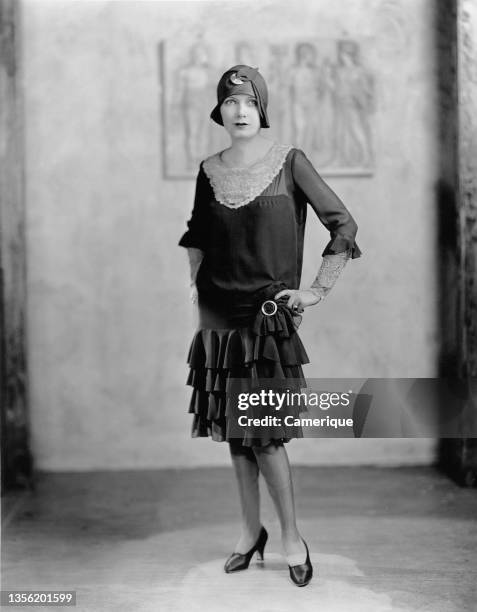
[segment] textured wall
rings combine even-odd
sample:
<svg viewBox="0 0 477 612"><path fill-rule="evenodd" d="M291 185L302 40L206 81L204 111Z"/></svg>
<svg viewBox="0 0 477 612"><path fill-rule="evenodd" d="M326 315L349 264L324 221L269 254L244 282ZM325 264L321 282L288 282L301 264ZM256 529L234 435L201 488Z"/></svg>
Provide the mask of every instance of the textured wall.
<svg viewBox="0 0 477 612"><path fill-rule="evenodd" d="M31 0L22 2L23 59L26 124L26 190L28 258L28 319L34 452L39 468L73 469L183 465L228 462L226 446L206 440L190 440L185 357L196 319L188 301L186 253L176 245L192 206L193 181L163 181L157 47L159 41L189 41L203 31L206 37L277 35L281 37L374 37L376 92L375 130L376 170L373 178L329 178L329 182L352 211L360 226L359 242L365 257L350 263L328 301L308 312L301 332L312 361L305 373L315 377L433 376L436 367L435 196L437 153L433 12L433 0L353 0L282 3L269 1L247 3L163 2L84 2ZM325 441L292 442L289 449L295 461L331 463L337 461L389 462L429 460L432 441ZM328 234L310 214L303 282L313 279Z"/></svg>

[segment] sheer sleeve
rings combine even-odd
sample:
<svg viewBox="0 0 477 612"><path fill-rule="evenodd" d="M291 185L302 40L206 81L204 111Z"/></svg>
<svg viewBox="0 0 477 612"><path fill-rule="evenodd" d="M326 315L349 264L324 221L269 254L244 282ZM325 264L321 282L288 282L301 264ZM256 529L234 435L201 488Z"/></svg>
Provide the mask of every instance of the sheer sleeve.
<svg viewBox="0 0 477 612"><path fill-rule="evenodd" d="M344 268L349 258L349 252L347 251L335 254L328 254L323 256L321 265L316 278L309 289L322 299L328 295Z"/></svg>
<svg viewBox="0 0 477 612"><path fill-rule="evenodd" d="M208 240L208 204L210 192L210 184L201 164L197 177L194 203L190 219L187 223L188 230L182 236L178 244L183 247L188 248L196 248L205 251Z"/></svg>
<svg viewBox="0 0 477 612"><path fill-rule="evenodd" d="M330 240L323 251L322 256L348 251L353 259L360 256L361 252L355 241L357 230L357 224L343 203L333 191L320 176L302 150L296 149L292 161L292 173L295 186L300 190L330 234Z"/></svg>

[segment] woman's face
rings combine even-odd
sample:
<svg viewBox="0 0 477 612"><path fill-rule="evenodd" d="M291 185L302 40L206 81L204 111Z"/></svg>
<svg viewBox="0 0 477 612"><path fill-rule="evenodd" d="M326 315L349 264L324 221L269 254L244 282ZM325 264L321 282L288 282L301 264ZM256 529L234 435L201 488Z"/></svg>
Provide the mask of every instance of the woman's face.
<svg viewBox="0 0 477 612"><path fill-rule="evenodd" d="M249 138L255 136L261 129L257 98L248 94L235 94L226 98L221 105L220 109L224 127L232 138Z"/></svg>

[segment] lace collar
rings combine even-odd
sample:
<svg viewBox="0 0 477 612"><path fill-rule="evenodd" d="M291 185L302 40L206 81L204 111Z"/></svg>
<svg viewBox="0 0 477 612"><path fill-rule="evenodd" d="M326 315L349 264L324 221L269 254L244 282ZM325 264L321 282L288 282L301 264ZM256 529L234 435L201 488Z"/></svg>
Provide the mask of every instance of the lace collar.
<svg viewBox="0 0 477 612"><path fill-rule="evenodd" d="M292 149L292 145L285 145L274 143L265 156L248 167L229 167L222 160L218 152L203 161L203 168L212 186L216 200L220 203L230 208L237 208L248 204L261 194L272 181L281 169L288 153Z"/></svg>

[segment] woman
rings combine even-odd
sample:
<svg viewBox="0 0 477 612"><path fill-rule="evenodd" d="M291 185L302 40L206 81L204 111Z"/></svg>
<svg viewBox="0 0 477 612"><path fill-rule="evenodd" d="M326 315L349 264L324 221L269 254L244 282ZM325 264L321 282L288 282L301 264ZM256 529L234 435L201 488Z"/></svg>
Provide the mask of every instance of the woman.
<svg viewBox="0 0 477 612"><path fill-rule="evenodd" d="M228 442L238 485L242 518L241 534L223 569L229 573L247 568L255 551L262 558L268 535L260 520L258 476L261 471L275 505L280 523L283 547L292 581L299 586L308 585L313 572L308 549L297 528L291 472L284 444L294 437L302 437L301 429L283 426L238 428L228 392L230 380L284 380L298 386L304 381L301 366L309 360L296 331L304 309L319 303L330 290L348 258L361 255L354 241L357 226L343 204L319 176L302 151L287 145L278 144L262 136L261 129L269 127L267 112L268 95L266 83L258 70L245 65L237 65L224 72L217 86L217 103L210 116L229 133L231 146L200 163L192 214L188 228L178 244L188 249L191 271L192 302L198 301L200 322L189 351L190 372L188 382L193 388L189 412L193 414L192 437L209 436L214 440ZM299 290L307 201L331 234L317 278L308 290Z"/></svg>

